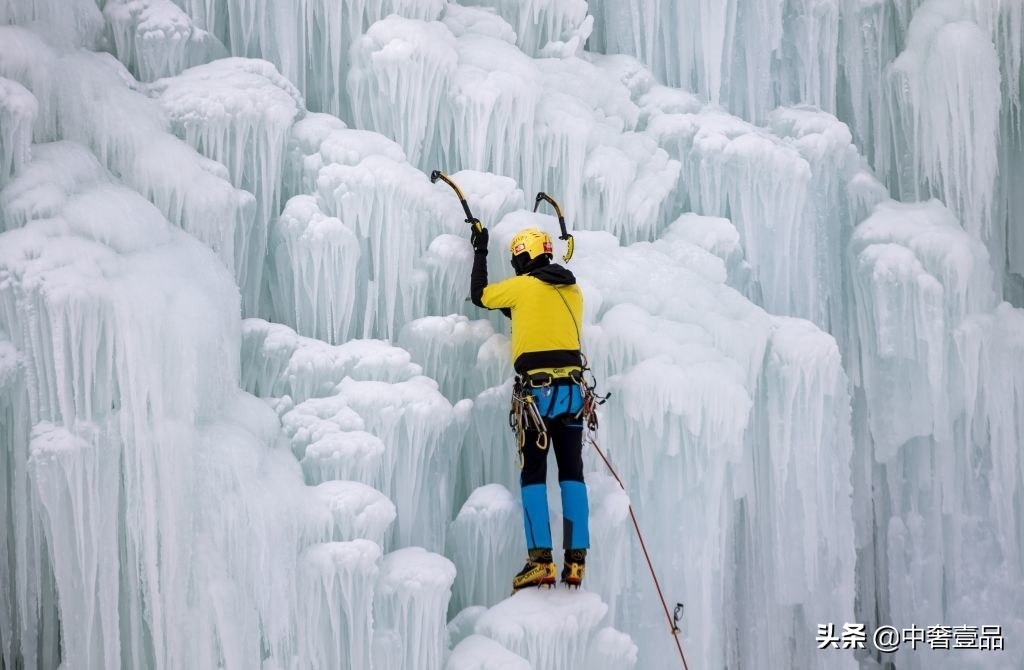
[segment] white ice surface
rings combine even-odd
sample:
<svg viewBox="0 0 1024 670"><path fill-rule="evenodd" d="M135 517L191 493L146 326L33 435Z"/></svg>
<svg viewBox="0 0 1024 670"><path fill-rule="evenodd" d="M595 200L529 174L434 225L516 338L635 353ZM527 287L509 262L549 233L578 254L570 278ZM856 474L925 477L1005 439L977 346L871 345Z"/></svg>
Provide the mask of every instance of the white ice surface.
<svg viewBox="0 0 1024 670"><path fill-rule="evenodd" d="M815 650L814 623L1001 624L1008 642L1024 635L1020 447L1024 350L1019 303L1024 293L1022 75L1024 5L1017 0L789 0L646 2L631 0L476 0L470 8L434 0L107 0L0 0L0 230L0 317L0 640L3 667L404 668L422 647L431 667L558 657L570 668L674 667L675 652L631 531L627 503L632 502L669 600L687 603L681 632L692 666L849 667L854 656ZM446 631L446 614L476 599L500 600L523 552L515 517L518 473L508 417L508 321L467 304L470 251L463 214L447 186L426 180L431 168L451 171L492 233L491 279L508 276L507 240L525 224L558 233L553 216L526 212L537 189L560 199L577 242L572 268L586 296L585 347L609 399L597 439L626 484L623 492L588 445L584 458L593 522L587 587L608 609L585 633L488 644L469 634L488 614L468 606ZM902 651L892 658L898 668L987 667L995 652ZM413 543L448 552L462 570L415 550L389 562L380 552ZM456 538L496 548L494 560L474 564ZM552 526L558 543L560 504L551 481ZM1016 668L1023 660L1011 644L998 660ZM495 605L513 621L523 613L504 600ZM506 495L470 497L485 484Z"/></svg>

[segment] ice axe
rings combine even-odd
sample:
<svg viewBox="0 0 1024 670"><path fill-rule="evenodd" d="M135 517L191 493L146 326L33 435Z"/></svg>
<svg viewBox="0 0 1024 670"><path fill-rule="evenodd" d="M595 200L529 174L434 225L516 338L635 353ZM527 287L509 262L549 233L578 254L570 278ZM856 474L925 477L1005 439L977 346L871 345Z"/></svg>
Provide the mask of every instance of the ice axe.
<svg viewBox="0 0 1024 670"><path fill-rule="evenodd" d="M430 175L430 179L431 183L435 183L440 179L450 186L455 192L466 215L466 223L469 223L475 232L479 233L483 230L483 226L479 219L473 216L467 201L461 189L446 175L439 170L433 170Z"/></svg>
<svg viewBox="0 0 1024 670"><path fill-rule="evenodd" d="M558 203L550 196L543 192L538 192L536 196L533 211L535 214L541 203L546 201L553 207L556 212L561 232L560 240L566 241L567 245L566 253L563 257L563 261L568 262L572 257L574 250L574 240L572 235L568 234L562 210Z"/></svg>

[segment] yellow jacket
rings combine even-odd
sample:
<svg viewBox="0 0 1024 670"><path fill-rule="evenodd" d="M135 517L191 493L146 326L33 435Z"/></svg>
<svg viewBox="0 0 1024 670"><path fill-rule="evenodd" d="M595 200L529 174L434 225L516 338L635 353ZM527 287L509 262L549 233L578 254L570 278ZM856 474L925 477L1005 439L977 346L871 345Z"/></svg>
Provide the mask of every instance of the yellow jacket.
<svg viewBox="0 0 1024 670"><path fill-rule="evenodd" d="M521 374L543 370L561 376L581 367L581 343L583 307L582 293L570 271L556 264L548 264L529 273L484 286L477 303L489 309L509 309L511 313L511 349L516 372Z"/></svg>

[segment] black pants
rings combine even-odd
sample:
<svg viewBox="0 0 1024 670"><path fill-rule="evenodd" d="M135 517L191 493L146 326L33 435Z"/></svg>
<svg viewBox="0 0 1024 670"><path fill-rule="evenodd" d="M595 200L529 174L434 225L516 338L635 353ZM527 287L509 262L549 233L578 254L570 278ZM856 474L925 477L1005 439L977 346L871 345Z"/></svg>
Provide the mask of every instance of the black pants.
<svg viewBox="0 0 1024 670"><path fill-rule="evenodd" d="M564 415L553 419L544 419L548 437L547 449L540 449L537 445L539 431L526 430L523 451L523 467L521 473L521 486L546 483L547 459L548 451L554 451L558 469L558 482L569 481L583 482L582 439L583 428L579 420L569 415Z"/></svg>

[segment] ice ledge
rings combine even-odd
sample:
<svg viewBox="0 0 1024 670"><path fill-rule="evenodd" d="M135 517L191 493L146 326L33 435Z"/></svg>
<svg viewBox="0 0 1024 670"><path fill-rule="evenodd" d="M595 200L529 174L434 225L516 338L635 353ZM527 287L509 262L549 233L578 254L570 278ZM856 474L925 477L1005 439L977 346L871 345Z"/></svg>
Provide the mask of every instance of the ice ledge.
<svg viewBox="0 0 1024 670"><path fill-rule="evenodd" d="M609 609L597 594L584 591L571 591L563 589L543 590L530 590L522 591L494 606L480 616L475 625L475 633L491 638L510 651L526 659L536 668L567 670L590 668L587 651L596 643L615 647L613 655L619 663L615 667L625 670L631 668L629 648L633 642L623 634L609 634L597 629ZM632 658L635 663L636 647L632 645Z"/></svg>

